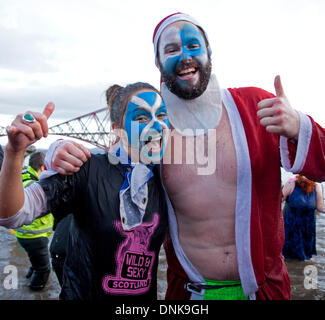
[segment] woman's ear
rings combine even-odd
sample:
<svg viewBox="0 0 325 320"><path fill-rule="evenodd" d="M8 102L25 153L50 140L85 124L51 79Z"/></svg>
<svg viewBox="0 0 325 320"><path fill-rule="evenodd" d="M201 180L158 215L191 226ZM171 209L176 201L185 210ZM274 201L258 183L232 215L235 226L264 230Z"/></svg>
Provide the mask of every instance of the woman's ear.
<svg viewBox="0 0 325 320"><path fill-rule="evenodd" d="M114 144L118 138L118 127L116 123L112 123L111 125L111 129L110 134L112 143Z"/></svg>
<svg viewBox="0 0 325 320"><path fill-rule="evenodd" d="M116 123L112 123L112 129L113 131L118 129L121 127Z"/></svg>
<svg viewBox="0 0 325 320"><path fill-rule="evenodd" d="M112 123L111 126L112 128L111 133L112 139L111 137L112 144L114 144L118 143L123 135L123 131L124 131L120 126L120 125L116 123Z"/></svg>

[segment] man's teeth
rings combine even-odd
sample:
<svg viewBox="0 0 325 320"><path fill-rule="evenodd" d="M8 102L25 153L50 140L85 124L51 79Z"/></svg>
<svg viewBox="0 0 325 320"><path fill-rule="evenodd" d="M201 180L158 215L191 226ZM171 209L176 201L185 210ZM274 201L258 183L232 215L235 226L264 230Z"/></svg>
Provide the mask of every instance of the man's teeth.
<svg viewBox="0 0 325 320"><path fill-rule="evenodd" d="M178 73L181 75L189 73L195 72L195 68L190 68L183 70Z"/></svg>

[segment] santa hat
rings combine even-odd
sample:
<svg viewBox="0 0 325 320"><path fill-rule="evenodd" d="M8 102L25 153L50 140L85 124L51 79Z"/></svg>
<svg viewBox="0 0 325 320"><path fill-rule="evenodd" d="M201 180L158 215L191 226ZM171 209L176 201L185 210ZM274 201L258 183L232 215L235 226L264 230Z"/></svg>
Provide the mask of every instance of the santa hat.
<svg viewBox="0 0 325 320"><path fill-rule="evenodd" d="M204 30L198 22L192 17L184 13L178 12L177 12L166 17L159 22L154 31L153 38L154 49L155 57L155 62L157 67L159 66L157 56L157 52L158 42L161 35L161 34L166 27L171 24L178 21L187 21L195 25L201 29L204 34L207 41L208 43L208 38ZM209 50L211 54L211 52L210 48L207 49Z"/></svg>

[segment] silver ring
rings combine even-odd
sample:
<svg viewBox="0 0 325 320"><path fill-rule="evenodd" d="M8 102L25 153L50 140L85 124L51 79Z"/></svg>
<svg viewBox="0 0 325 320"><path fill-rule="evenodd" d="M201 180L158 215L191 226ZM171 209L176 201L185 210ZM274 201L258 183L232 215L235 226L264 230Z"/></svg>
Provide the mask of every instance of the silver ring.
<svg viewBox="0 0 325 320"><path fill-rule="evenodd" d="M28 123L34 123L36 121L34 117L29 113L25 113L22 118L23 120L24 121Z"/></svg>

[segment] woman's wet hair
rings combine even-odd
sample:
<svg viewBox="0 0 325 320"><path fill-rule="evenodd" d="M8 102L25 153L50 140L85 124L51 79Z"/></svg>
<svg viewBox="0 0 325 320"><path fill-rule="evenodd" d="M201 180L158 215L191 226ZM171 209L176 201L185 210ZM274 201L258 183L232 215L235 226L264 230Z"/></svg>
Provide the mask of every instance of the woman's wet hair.
<svg viewBox="0 0 325 320"><path fill-rule="evenodd" d="M309 194L313 192L314 188L316 187L316 183L313 181L312 181L301 175L297 175L297 183L304 192L309 195Z"/></svg>
<svg viewBox="0 0 325 320"><path fill-rule="evenodd" d="M143 89L147 89L155 91L159 94L159 92L156 88L151 85L147 83L141 82L137 82L128 85L125 87L115 84L110 87L106 90L106 99L108 108L110 112L110 119L112 123L117 123L120 127L124 127L122 123L124 114L128 103L131 97L135 92Z"/></svg>

